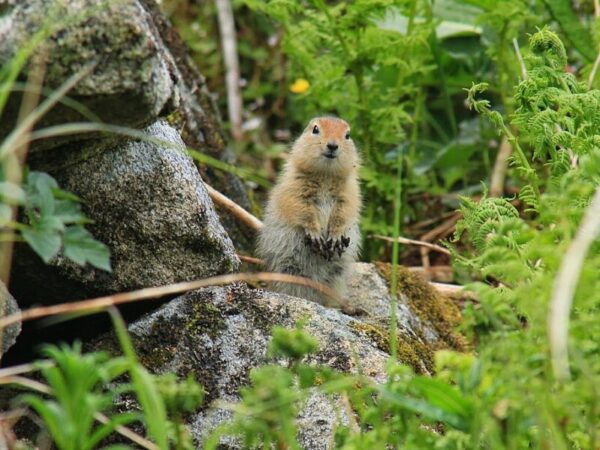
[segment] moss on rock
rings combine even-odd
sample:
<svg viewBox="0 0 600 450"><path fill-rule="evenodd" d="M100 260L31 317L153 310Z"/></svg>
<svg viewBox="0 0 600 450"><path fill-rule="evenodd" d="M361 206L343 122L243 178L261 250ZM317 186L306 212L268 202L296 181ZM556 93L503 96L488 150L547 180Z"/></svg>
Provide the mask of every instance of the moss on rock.
<svg viewBox="0 0 600 450"><path fill-rule="evenodd" d="M433 363L433 351L417 339L399 333L397 339L397 350L398 360L403 363L409 365L419 374L428 373L433 373L434 368ZM390 352L390 338L389 331L385 328L360 322L352 322L349 326L359 333L365 335L371 339L379 349L385 352Z"/></svg>
<svg viewBox="0 0 600 450"><path fill-rule="evenodd" d="M419 275L401 266L397 266L397 296L406 296L408 305L418 318L433 329L439 337L439 341L433 345L433 349L451 348L460 351L466 351L468 347L467 340L454 329L460 322L462 317L459 309L451 300L437 292ZM379 273L385 278L389 286L392 274L392 264L377 262L375 264Z"/></svg>

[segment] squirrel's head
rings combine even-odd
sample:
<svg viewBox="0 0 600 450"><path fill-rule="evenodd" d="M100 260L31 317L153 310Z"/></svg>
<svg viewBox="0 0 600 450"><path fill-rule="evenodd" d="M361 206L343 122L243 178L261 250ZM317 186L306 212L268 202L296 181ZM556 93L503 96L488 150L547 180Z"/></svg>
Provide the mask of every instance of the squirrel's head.
<svg viewBox="0 0 600 450"><path fill-rule="evenodd" d="M317 172L342 176L348 175L357 169L359 164L358 153L350 135L350 127L346 121L333 117L319 117L311 120L303 132L293 145L290 155L290 161L296 169L304 172L313 173Z"/></svg>

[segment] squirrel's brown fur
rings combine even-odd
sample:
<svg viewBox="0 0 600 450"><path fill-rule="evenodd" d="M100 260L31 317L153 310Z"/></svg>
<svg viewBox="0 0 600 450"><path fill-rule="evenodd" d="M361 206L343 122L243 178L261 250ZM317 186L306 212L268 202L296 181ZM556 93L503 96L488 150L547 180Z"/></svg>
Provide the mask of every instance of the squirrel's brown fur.
<svg viewBox="0 0 600 450"><path fill-rule="evenodd" d="M345 278L350 265L357 257L360 237L358 227L361 202L358 180L359 157L349 133L349 125L343 120L332 117L320 117L312 120L294 144L282 174L272 191L266 209L264 225L259 238L258 253L266 262L269 270L303 276L329 285L342 297L345 290ZM281 284L276 284L275 288L280 291L311 299L322 300L311 288Z"/></svg>

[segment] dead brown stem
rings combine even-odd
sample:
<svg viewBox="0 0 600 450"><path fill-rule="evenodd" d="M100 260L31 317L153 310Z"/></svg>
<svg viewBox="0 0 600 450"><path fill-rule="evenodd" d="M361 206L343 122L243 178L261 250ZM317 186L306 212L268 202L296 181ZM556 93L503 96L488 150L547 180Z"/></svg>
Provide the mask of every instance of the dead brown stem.
<svg viewBox="0 0 600 450"><path fill-rule="evenodd" d="M430 242L439 237L444 237L453 231L456 223L462 215L460 212L455 212L452 216L441 224L426 233L421 236L420 240L426 242ZM429 254L429 249L426 247L421 247L420 251L421 253L422 265L427 268L430 267Z"/></svg>
<svg viewBox="0 0 600 450"><path fill-rule="evenodd" d="M490 180L490 197L502 197L504 190L504 186L508 165L508 161L512 153L512 147L506 136L503 136L496 158Z"/></svg>
<svg viewBox="0 0 600 450"><path fill-rule="evenodd" d="M237 254L238 258L242 261L250 264L259 265L261 266L265 264L264 260L257 258L249 256Z"/></svg>
<svg viewBox="0 0 600 450"><path fill-rule="evenodd" d="M17 130L21 124L26 124L15 137L14 145L4 156L5 180L15 185L21 185L23 169L29 146L29 137L35 123L26 123L28 118L33 112L38 104L45 74L46 65L45 61L46 51L41 51L33 57L17 121ZM16 237L10 229L9 233L14 238L3 240L0 244L0 280L8 287L9 281L14 241ZM9 222L13 222L16 218L16 207L12 205ZM4 296L0 307L0 311L4 311ZM0 334L0 343L1 345L2 334Z"/></svg>
<svg viewBox="0 0 600 450"><path fill-rule="evenodd" d="M230 0L215 0L216 5L220 32L222 44L223 57L226 73L226 83L228 106L228 113L231 126L232 135L235 141L241 141L243 137L242 122L242 99L240 91L240 75L235 26L232 7Z"/></svg>
<svg viewBox="0 0 600 450"><path fill-rule="evenodd" d="M450 251L445 248L438 245L427 242L416 240L411 239L403 237L398 237L397 241L402 244L411 245L421 246L447 255L451 255ZM381 235L372 235L371 238L382 240L389 242L394 242L394 238Z"/></svg>
<svg viewBox="0 0 600 450"><path fill-rule="evenodd" d="M342 301L337 296L335 292L327 286L306 278L284 274L264 272L257 273L243 273L222 275L194 281L177 283L165 286L148 288L91 299L48 306L31 308L0 319L0 329L17 322L30 320L58 314L63 314L87 311L101 311L110 306L150 299L154 299L169 295L177 294L201 288L217 285L223 285L241 281L275 281L302 285L310 287L324 294L334 300L338 304L342 305Z"/></svg>
<svg viewBox="0 0 600 450"><path fill-rule="evenodd" d="M591 245L600 233L600 188L597 188L591 203L586 210L576 235L563 258L558 272L555 278L547 322L547 331L549 339L552 366L555 376L560 379L568 379L570 375L568 348L569 321L574 294L583 266L586 255Z"/></svg>
<svg viewBox="0 0 600 450"><path fill-rule="evenodd" d="M260 220L227 197L213 188L204 182L204 184L213 202L224 208L237 218L239 220L252 229L257 231L262 228L263 224Z"/></svg>

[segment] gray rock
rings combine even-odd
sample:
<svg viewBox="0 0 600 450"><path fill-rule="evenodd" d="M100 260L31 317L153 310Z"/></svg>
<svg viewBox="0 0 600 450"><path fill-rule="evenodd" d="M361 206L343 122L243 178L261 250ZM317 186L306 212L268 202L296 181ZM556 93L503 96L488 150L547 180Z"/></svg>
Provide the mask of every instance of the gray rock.
<svg viewBox="0 0 600 450"><path fill-rule="evenodd" d="M111 145L83 161L73 157L72 164L53 174L62 188L74 193L81 198L84 211L94 222L89 228L95 237L110 247L113 270L111 274L89 267L80 267L60 256L46 266L22 245L18 247L13 270L13 290L19 298L47 303L53 299L59 300L119 292L144 287L161 285L235 271L239 263L232 244L219 222L199 174L191 159L184 152L184 145L177 132L163 121L158 121L144 131L150 138L168 142L171 148L151 142L133 141Z"/></svg>
<svg viewBox="0 0 600 450"><path fill-rule="evenodd" d="M359 321L336 310L328 309L306 300L237 285L198 290L177 298L131 325L129 330L142 363L157 373L173 371L183 378L192 373L207 391L206 404L215 400L237 402L239 388L247 384L250 369L264 364L268 361L266 355L272 327L278 325L293 327L298 320L307 319L305 329L320 341L320 351L312 358L313 362L326 365L345 372L355 372L359 370L376 380L383 381L385 377L385 365L388 355L377 347L369 338L353 328ZM327 447L316 443L328 443L337 420L334 403L320 394L308 400L299 418L303 447L317 450ZM188 418L191 433L201 449L201 443L216 426L231 417L229 411L217 407L209 407ZM227 440L230 447L239 449L234 440ZM98 347L111 347L115 344L99 343Z"/></svg>
<svg viewBox="0 0 600 450"><path fill-rule="evenodd" d="M155 119L169 103L176 103L170 69L162 53L160 40L149 15L137 0L102 1L90 0L70 0L66 3L53 0L30 0L17 3L0 21L0 66L11 60L17 52L24 47L45 24L58 30L48 38L39 50L47 56L45 87L52 90L57 88L71 76L89 68L91 73L79 81L69 93L70 97L82 103L91 113L107 123L136 127ZM62 124L74 121L88 120L72 108L60 105L44 118L42 125ZM2 116L9 118L16 116L20 102L20 95L13 95ZM14 124L11 120L5 120L0 128L0 137L5 136ZM60 144L64 138L43 142L46 148ZM37 145L31 149L34 154L39 149Z"/></svg>
<svg viewBox="0 0 600 450"><path fill-rule="evenodd" d="M8 316L20 312L20 310L16 301L8 291L3 283L0 281L0 307L2 311L0 315L2 317ZM21 323L19 322L4 328L0 350L0 356L4 354L11 346L15 344L17 338L21 331Z"/></svg>
<svg viewBox="0 0 600 450"><path fill-rule="evenodd" d="M359 317L352 317L303 299L237 285L209 288L191 292L173 300L159 309L130 325L129 330L141 362L154 373L175 372L181 379L191 374L205 387L207 393L204 407L187 418L187 424L200 449L207 436L219 425L231 418L231 411L218 405L222 403L237 403L240 388L249 383L249 370L269 362L266 354L273 325L293 327L298 320L305 320L305 329L319 341L320 350L309 358L311 362L330 367L342 372L353 373L360 371L378 383L386 380L385 364L388 358L389 339L386 326L377 315L385 310L384 303L389 302L385 289L386 282L371 264L358 264L354 281L350 286L351 298L366 306L367 314ZM307 399L297 419L301 448L316 450L329 448L334 429L339 422L346 423L345 407L339 398L327 397L318 392ZM432 349L442 348L441 338L428 343L422 336L421 329L425 321L416 314L405 295L401 300L404 317L399 319L399 334L398 356L401 361L411 365L418 372L427 373L431 366ZM116 351L114 338L107 337L93 346ZM235 438L223 438L224 448L242 448ZM370 289L377 300L371 302L365 289Z"/></svg>

